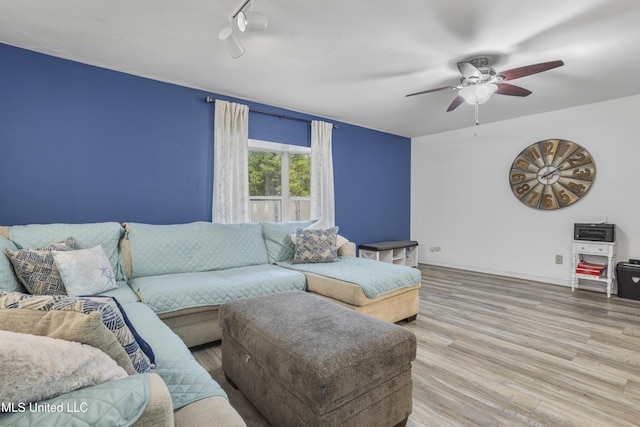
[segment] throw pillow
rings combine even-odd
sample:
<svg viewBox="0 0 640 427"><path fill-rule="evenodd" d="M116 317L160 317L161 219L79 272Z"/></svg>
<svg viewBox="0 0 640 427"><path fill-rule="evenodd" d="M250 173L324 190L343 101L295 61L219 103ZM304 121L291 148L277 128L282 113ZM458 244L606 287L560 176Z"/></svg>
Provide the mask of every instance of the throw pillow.
<svg viewBox="0 0 640 427"><path fill-rule="evenodd" d="M291 260L294 256L295 252L294 244L290 241L290 234L295 233L298 228L305 228L317 221L315 220L307 221L294 221L281 223L271 222L261 222L260 224L268 255L269 263L274 263Z"/></svg>
<svg viewBox="0 0 640 427"><path fill-rule="evenodd" d="M14 272L14 269L8 257L2 256L0 253L0 290L10 292L25 292L26 290L17 278ZM0 252L4 253L8 249L16 252L18 249L13 242L1 236L0 237Z"/></svg>
<svg viewBox="0 0 640 427"><path fill-rule="evenodd" d="M295 255L293 261L294 264L299 263L324 263L337 261L337 247L336 247L338 227L331 227L324 229L298 229L296 232L296 238Z"/></svg>
<svg viewBox="0 0 640 427"><path fill-rule="evenodd" d="M344 245L350 242L349 241L348 239L339 234L337 236L336 247L338 250ZM296 235L295 233L290 235L291 239L291 240L294 245L296 245Z"/></svg>
<svg viewBox="0 0 640 427"><path fill-rule="evenodd" d="M100 349L114 360L130 375L137 373L127 353L117 340L115 336L102 322L102 315L98 311L87 314L74 311L44 311L24 309L0 309L0 330L48 337L78 342Z"/></svg>
<svg viewBox="0 0 640 427"><path fill-rule="evenodd" d="M127 373L112 359L102 351L84 344L47 337L4 331L0 331L0 394L0 401L4 403L25 404L51 398L77 389L127 377Z"/></svg>
<svg viewBox="0 0 640 427"><path fill-rule="evenodd" d="M117 288L115 276L103 247L99 245L89 249L83 249L72 251L64 251L52 252L53 257L68 296L93 295Z"/></svg>
<svg viewBox="0 0 640 427"><path fill-rule="evenodd" d="M76 250L77 246L73 238L67 238L66 240L54 243L39 249L21 249L14 251L6 248L5 252L13 265L17 277L29 293L36 295L66 295L66 290L54 261L52 251L69 251Z"/></svg>
<svg viewBox="0 0 640 427"><path fill-rule="evenodd" d="M121 314L125 323L130 330L143 353L148 357L152 367L155 366L155 355L150 345L139 334L129 319L125 311L121 305L115 297L106 297L110 298L117 307Z"/></svg>
<svg viewBox="0 0 640 427"><path fill-rule="evenodd" d="M17 309L28 309L46 311L56 310L65 311L76 311L87 314L96 311L101 313L103 323L115 336L127 353L136 371L142 373L149 371L152 367L152 363L149 358L142 350L124 319L124 315L112 297L72 297L57 295L44 295L38 296L16 293L0 293L0 308Z"/></svg>

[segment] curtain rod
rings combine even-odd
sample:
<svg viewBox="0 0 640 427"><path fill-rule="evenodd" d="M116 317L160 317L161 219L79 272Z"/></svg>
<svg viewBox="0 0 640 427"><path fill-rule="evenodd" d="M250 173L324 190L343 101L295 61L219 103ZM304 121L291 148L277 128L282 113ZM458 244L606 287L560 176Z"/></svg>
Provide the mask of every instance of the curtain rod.
<svg viewBox="0 0 640 427"><path fill-rule="evenodd" d="M309 123L313 120L281 114L250 108L250 111L266 115L277 117L281 119L287 119L301 121ZM209 96L205 96L205 102L210 104L214 104L216 100ZM337 129L338 125L332 123L333 129Z"/></svg>

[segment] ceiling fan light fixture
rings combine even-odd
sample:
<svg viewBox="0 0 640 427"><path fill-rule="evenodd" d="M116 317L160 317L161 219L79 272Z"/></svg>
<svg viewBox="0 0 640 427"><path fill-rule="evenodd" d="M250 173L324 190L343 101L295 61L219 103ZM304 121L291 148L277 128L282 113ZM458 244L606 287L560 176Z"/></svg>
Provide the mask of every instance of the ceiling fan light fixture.
<svg viewBox="0 0 640 427"><path fill-rule="evenodd" d="M268 23L267 17L261 13L251 11L247 12L241 10L236 17L236 24L238 28L242 33L248 30L253 31L262 31L266 30Z"/></svg>
<svg viewBox="0 0 640 427"><path fill-rule="evenodd" d="M460 89L459 94L464 99L466 103L471 104L482 104L488 101L495 92L497 91L498 87L496 84L490 83L483 83L469 86Z"/></svg>
<svg viewBox="0 0 640 427"><path fill-rule="evenodd" d="M238 58L245 53L245 48L235 36L233 33L233 27L226 27L220 31L218 36L220 40L233 59Z"/></svg>

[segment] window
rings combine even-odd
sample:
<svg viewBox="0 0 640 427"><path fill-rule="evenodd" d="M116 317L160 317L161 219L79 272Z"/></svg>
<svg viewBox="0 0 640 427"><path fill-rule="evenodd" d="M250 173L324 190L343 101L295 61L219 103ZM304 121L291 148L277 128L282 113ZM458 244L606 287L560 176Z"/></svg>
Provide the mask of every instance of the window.
<svg viewBox="0 0 640 427"><path fill-rule="evenodd" d="M310 171L311 166L310 155L310 148L306 147L253 140L249 140L249 153L248 157L250 213L252 222L271 221L278 222L294 220L305 220L310 219Z"/></svg>

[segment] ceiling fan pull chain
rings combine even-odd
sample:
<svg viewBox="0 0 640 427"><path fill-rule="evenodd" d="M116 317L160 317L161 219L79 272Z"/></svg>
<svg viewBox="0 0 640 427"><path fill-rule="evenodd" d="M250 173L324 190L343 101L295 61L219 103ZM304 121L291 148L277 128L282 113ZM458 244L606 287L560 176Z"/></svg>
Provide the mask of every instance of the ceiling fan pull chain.
<svg viewBox="0 0 640 427"><path fill-rule="evenodd" d="M475 103L474 105L475 109L475 119L474 134L474 138L477 138L477 127L479 124L479 103Z"/></svg>

